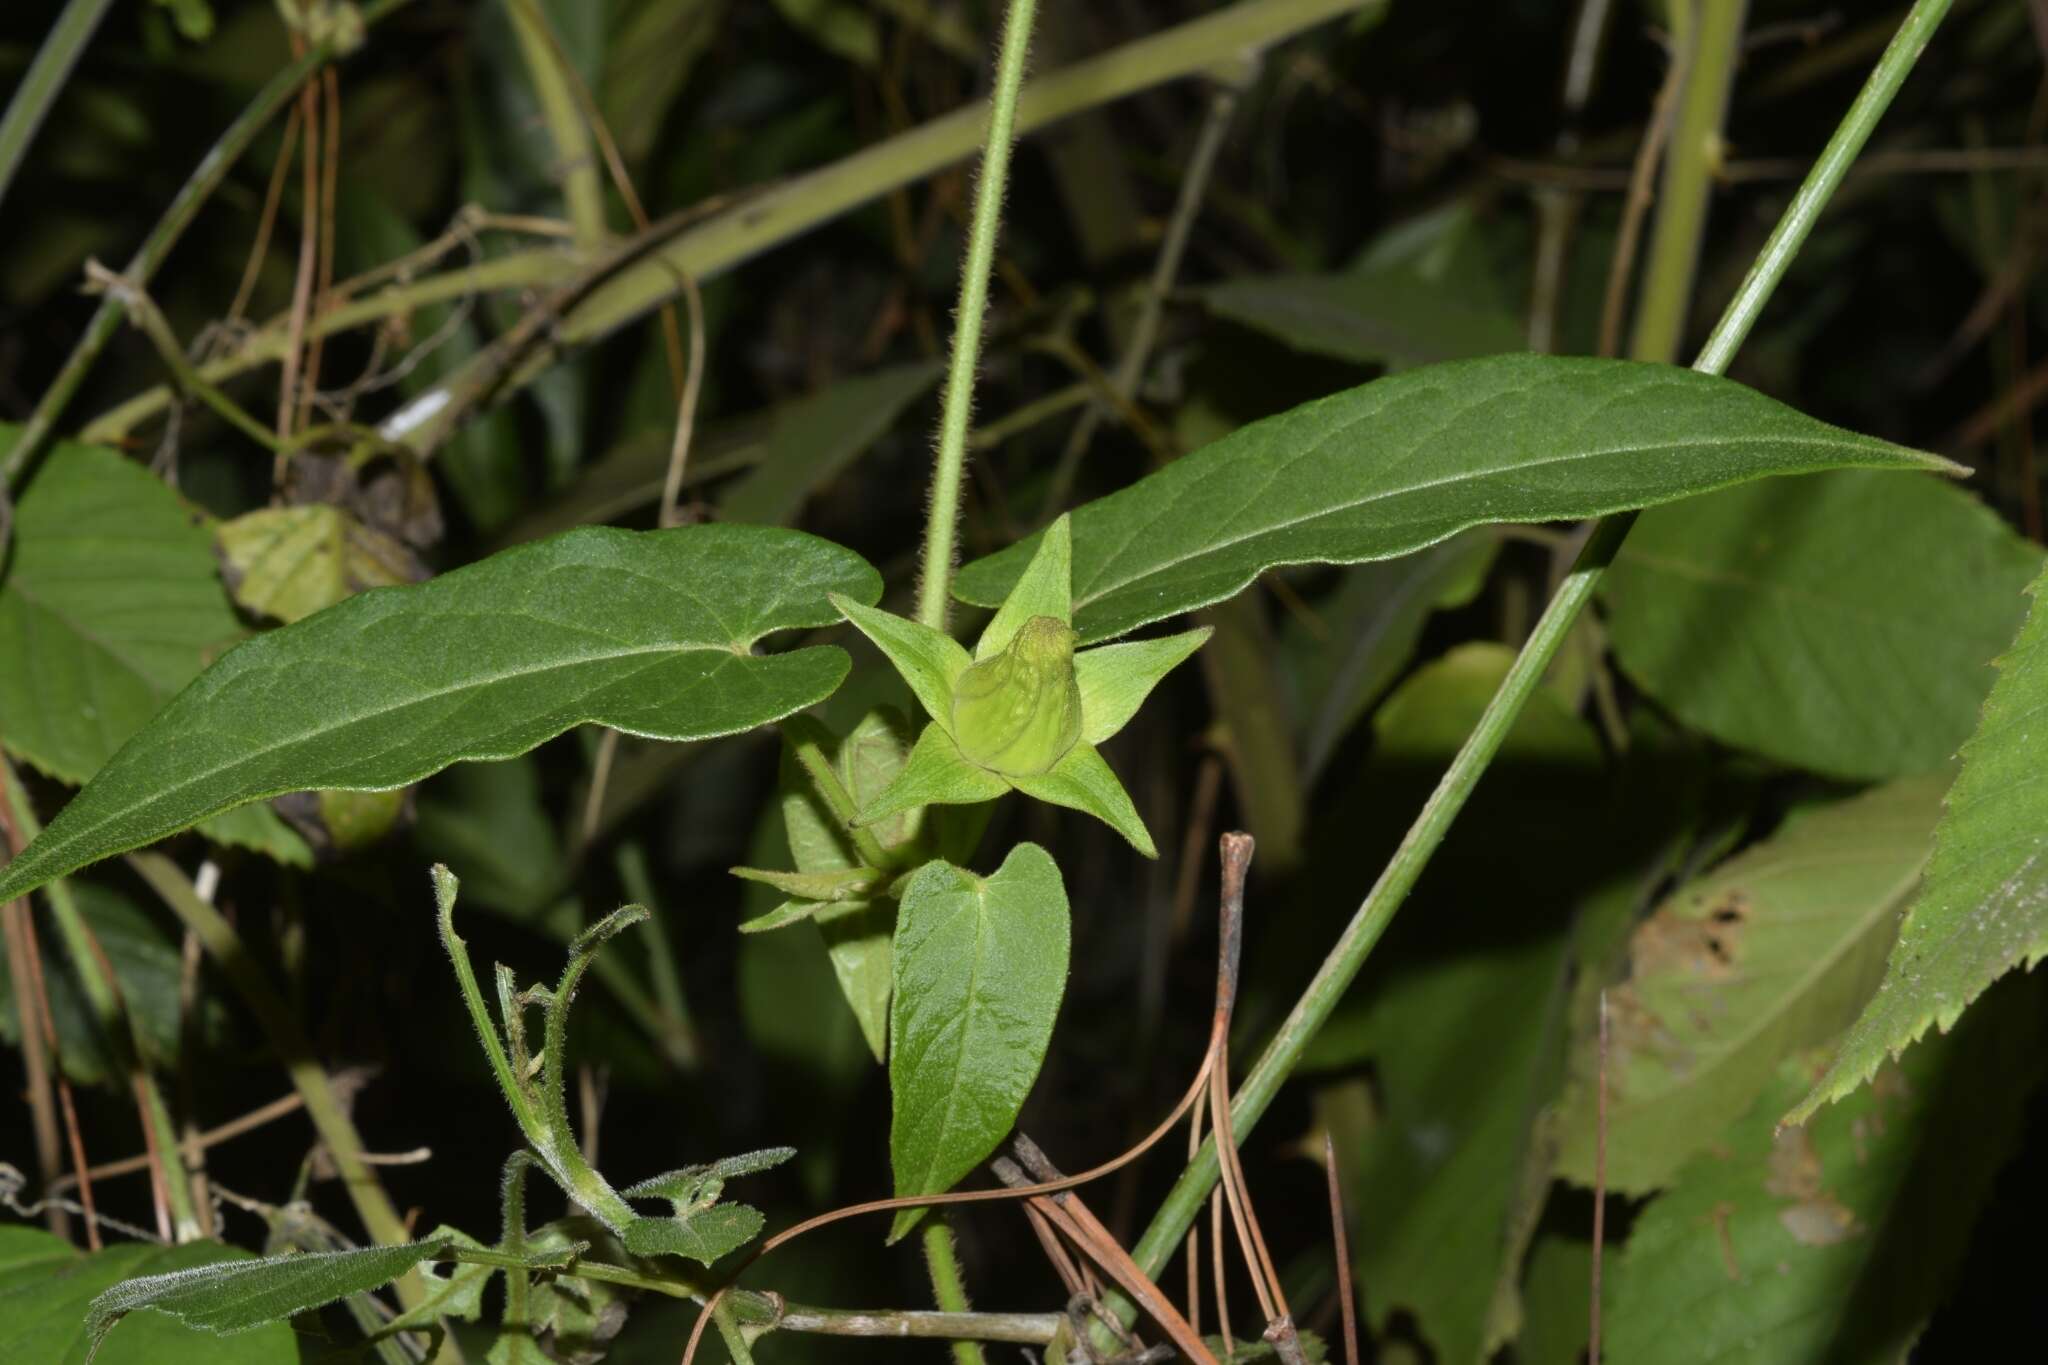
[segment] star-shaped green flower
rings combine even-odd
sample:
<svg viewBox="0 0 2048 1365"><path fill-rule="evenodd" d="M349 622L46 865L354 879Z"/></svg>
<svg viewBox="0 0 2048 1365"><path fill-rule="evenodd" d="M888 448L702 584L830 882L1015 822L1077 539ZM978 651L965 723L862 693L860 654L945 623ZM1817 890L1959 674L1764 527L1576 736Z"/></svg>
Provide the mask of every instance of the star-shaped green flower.
<svg viewBox="0 0 2048 1365"><path fill-rule="evenodd" d="M860 825L870 825L918 805L983 803L1014 789L1038 799L1092 814L1110 824L1146 857L1156 856L1155 847L1126 792L1096 747L1123 728L1158 681L1206 640L1210 629L1077 651L1072 608L1071 531L1064 515L1048 528L1029 566L985 630L972 653L943 632L835 594L832 600L844 616L884 652L931 718L898 776L860 811Z"/></svg>

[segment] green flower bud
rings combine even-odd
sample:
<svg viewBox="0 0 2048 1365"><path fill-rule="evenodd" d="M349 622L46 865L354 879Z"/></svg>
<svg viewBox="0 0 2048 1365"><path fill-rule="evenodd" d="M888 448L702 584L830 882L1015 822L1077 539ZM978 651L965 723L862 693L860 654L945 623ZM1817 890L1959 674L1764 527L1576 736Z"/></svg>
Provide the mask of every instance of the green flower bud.
<svg viewBox="0 0 2048 1365"><path fill-rule="evenodd" d="M1051 616L1035 616L1026 621L1002 653L972 666L960 675L952 691L952 736L963 754L978 765L1005 776L1031 776L1047 772L1078 743L1082 729L1081 697L1072 662L1077 634L1067 623Z"/></svg>

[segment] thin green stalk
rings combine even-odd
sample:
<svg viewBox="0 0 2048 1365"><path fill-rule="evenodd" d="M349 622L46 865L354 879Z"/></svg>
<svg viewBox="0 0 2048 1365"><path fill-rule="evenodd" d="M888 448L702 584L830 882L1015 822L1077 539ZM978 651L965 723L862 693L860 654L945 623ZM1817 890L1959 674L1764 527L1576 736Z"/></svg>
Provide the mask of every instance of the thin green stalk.
<svg viewBox="0 0 2048 1365"><path fill-rule="evenodd" d="M727 1298L721 1296L710 1310L717 1328L726 1346L733 1365L754 1365L746 1334Z"/></svg>
<svg viewBox="0 0 2048 1365"><path fill-rule="evenodd" d="M46 885L44 892L97 1024L117 1070L131 1079L139 1114L159 1157L176 1240L182 1243L204 1235L178 1133L153 1074L141 1060L142 1052L132 1016L67 879L60 878ZM40 835L41 826L11 763L0 756L0 776L8 809L24 844Z"/></svg>
<svg viewBox="0 0 2048 1365"><path fill-rule="evenodd" d="M1601 520L1487 708L1379 879L1238 1091L1230 1110L1239 1139L1256 1124L1307 1046L1356 976L1370 950L1431 857L1527 699L1535 689L1633 522L1632 513ZM1772 234L1693 366L1704 373L1723 374L1825 206L1951 6L1953 0L1918 0ZM1218 1176L1213 1138L1181 1174L1131 1254L1142 1269L1156 1277L1196 1215ZM1114 1306L1121 1321L1133 1321L1136 1310L1119 1296Z"/></svg>
<svg viewBox="0 0 2048 1365"><path fill-rule="evenodd" d="M659 253L622 272L569 312L555 331L565 345L582 345L608 335L675 297L686 278L704 284L784 242L971 155L982 142L984 115L979 108L962 108L819 169L747 197L729 211L682 229L657 223L652 231L672 237ZM1066 118L1270 46L1338 15L1359 11L1358 0L1244 0L1033 80L1023 91L1015 114L1020 137ZM343 303L308 323L307 336L324 336L476 293L560 287L585 268L556 249L512 253ZM116 441L167 404L172 394L160 387L144 392L97 417L81 433L86 440ZM279 319L223 360L201 368L202 376L215 383L282 357L287 329ZM478 357L414 400L408 412L431 413L461 392L484 358Z"/></svg>
<svg viewBox="0 0 2048 1365"><path fill-rule="evenodd" d="M943 629L947 618L967 442L986 306L1015 130L1017 108L1037 0L1010 0L1001 44L956 311L956 321L943 400L916 618L933 629Z"/></svg>
<svg viewBox="0 0 2048 1365"><path fill-rule="evenodd" d="M1735 69L1740 58L1747 0L1677 0L1675 11L1689 27L1676 47L1687 55L1684 85L1671 133L1657 205L1657 218L1646 257L1645 280L1629 352L1635 359L1669 363L1676 361L1683 336L1723 144L1722 132Z"/></svg>
<svg viewBox="0 0 2048 1365"><path fill-rule="evenodd" d="M859 824L859 809L819 744L801 727L786 725L783 732L794 756L810 778L814 789L831 814L848 836L857 854L870 868L887 868L891 862L872 830Z"/></svg>
<svg viewBox="0 0 2048 1365"><path fill-rule="evenodd" d="M654 896L652 880L645 850L637 841L622 842L616 854L616 864L628 901L648 906L650 914L647 921L649 970L664 1030L658 1040L671 1058L685 1070L695 1069L699 1062L699 1050L674 949ZM601 958L596 968L601 979L606 979Z"/></svg>
<svg viewBox="0 0 2048 1365"><path fill-rule="evenodd" d="M588 130L563 68L566 57L535 0L508 0L509 16L554 148L563 195L578 247L591 251L602 245L607 236L603 190Z"/></svg>
<svg viewBox="0 0 2048 1365"><path fill-rule="evenodd" d="M318 43L275 75L206 153L122 273L138 287L146 286L205 203L271 118L294 97L303 82L338 54L330 42ZM103 301L59 373L45 392L0 468L0 483L14 484L51 434L54 426L119 327L123 306L110 297ZM373 0L360 9L365 26L375 23L412 0Z"/></svg>
<svg viewBox="0 0 2048 1365"><path fill-rule="evenodd" d="M128 855L127 860L200 943L242 997L277 1050L319 1136L340 1173L347 1192L369 1235L379 1244L394 1245L410 1240L403 1223L364 1157L363 1143L298 1023L232 925L214 907L201 898L176 864L162 854L145 851ZM410 1308L419 1300L416 1280L409 1298L401 1281L401 1296Z"/></svg>
<svg viewBox="0 0 2048 1365"><path fill-rule="evenodd" d="M70 0L45 38L0 121L0 202L4 202L9 187L41 125L109 7L112 0Z"/></svg>
<svg viewBox="0 0 2048 1365"><path fill-rule="evenodd" d="M922 1235L928 1271L937 1308L947 1314L966 1315L971 1307L961 1274L951 1227L944 1217L933 1217L927 1224ZM956 1365L986 1365L986 1358L978 1342L963 1339L954 1341L952 1351Z"/></svg>

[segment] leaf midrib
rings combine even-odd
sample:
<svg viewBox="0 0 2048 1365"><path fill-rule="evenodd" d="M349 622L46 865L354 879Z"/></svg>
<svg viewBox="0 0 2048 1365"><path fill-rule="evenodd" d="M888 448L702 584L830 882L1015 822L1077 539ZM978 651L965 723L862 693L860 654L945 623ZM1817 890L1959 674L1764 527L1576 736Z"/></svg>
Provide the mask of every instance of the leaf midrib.
<svg viewBox="0 0 2048 1365"><path fill-rule="evenodd" d="M1150 566L1123 580L1075 594L1075 612L1147 578L1160 575L1190 561L1227 551L1245 542L1358 509L1376 502L1462 482L1473 482L1574 461L1602 459L1620 455L1654 455L1685 449L1748 445L1764 440L1777 445L1824 448L1867 447L1870 443L1856 439L1789 436L1745 436L1653 443L1574 452L1529 462L1460 473L1420 483L1381 490L1293 518L1266 523L1233 538L1206 543L1190 553ZM1140 531L1134 531L1115 552L1118 556L1166 518L1183 497L1178 489L1173 500ZM1274 471L1274 480L1284 476L1287 466ZM1322 439L1326 441L1341 435L1341 430ZM1312 450L1296 458L1309 458Z"/></svg>

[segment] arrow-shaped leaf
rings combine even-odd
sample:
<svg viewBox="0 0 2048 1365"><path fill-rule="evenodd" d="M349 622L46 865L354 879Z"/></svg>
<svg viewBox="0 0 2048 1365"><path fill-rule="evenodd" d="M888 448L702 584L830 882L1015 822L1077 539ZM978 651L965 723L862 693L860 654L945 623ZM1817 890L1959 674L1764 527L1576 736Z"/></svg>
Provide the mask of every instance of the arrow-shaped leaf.
<svg viewBox="0 0 2048 1365"><path fill-rule="evenodd" d="M1945 460L1818 422L1734 382L1672 367L1598 359L1511 355L1420 368L1321 399L1244 428L1073 514L1073 602L1084 644L1228 598L1268 568L1286 564L1365 562L1409 553L1477 524L1571 519L1649 506L1763 477L1853 466L1958 471ZM1032 556L1035 537L966 567L956 579L956 595L979 606L999 605Z"/></svg>
<svg viewBox="0 0 2048 1365"><path fill-rule="evenodd" d="M308 788L385 790L418 780L458 760L510 758L581 722L667 740L705 739L773 721L829 696L849 668L845 653L829 645L761 656L755 642L775 630L827 625L839 619L828 592L870 602L880 594L877 573L853 552L804 533L758 527L711 525L655 532L587 528L505 552L422 585L371 591L232 649L166 706L0 876L0 897L14 897L94 860L132 849L245 802Z"/></svg>

